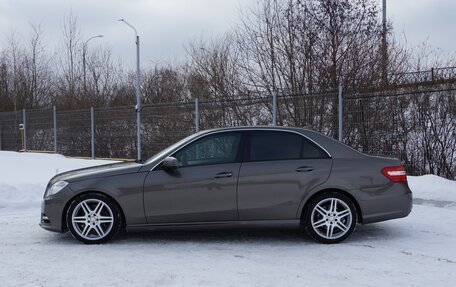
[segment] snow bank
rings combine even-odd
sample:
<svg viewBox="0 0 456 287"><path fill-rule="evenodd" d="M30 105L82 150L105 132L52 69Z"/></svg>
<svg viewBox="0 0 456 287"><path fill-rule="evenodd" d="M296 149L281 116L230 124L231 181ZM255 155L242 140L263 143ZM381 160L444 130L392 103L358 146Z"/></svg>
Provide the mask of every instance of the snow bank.
<svg viewBox="0 0 456 287"><path fill-rule="evenodd" d="M32 209L39 210L43 194L48 181L55 175L70 170L111 163L115 161L99 160L71 159L57 154L21 153L16 152L0 151L0 214L12 213L23 210Z"/></svg>
<svg viewBox="0 0 456 287"><path fill-rule="evenodd" d="M439 201L456 202L456 181L453 181L433 175L425 175L421 176L407 176L409 185L413 193L414 198L419 198L419 199Z"/></svg>

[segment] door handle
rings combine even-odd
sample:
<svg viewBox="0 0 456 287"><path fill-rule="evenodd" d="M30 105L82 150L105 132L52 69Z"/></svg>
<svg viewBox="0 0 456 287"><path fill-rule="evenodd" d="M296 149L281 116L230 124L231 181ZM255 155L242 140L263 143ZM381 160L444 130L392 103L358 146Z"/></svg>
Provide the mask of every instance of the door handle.
<svg viewBox="0 0 456 287"><path fill-rule="evenodd" d="M233 175L232 172L226 171L228 172L221 172L216 174L215 177L216 178L224 178L231 177Z"/></svg>
<svg viewBox="0 0 456 287"><path fill-rule="evenodd" d="M309 172L314 170L314 168L313 167L305 166L301 166L303 167L299 167L295 170L298 172Z"/></svg>

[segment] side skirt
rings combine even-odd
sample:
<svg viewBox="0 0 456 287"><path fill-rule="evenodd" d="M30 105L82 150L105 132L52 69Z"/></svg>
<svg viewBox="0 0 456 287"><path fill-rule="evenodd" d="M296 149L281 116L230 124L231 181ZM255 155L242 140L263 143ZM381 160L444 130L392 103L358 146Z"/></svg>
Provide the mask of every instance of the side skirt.
<svg viewBox="0 0 456 287"><path fill-rule="evenodd" d="M128 225L126 228L127 232L129 231L148 230L168 230L191 229L210 229L233 228L264 228L269 227L294 228L298 228L300 225L300 220L296 219L291 220L277 220L233 221L200 222L180 223L169 223L147 224Z"/></svg>

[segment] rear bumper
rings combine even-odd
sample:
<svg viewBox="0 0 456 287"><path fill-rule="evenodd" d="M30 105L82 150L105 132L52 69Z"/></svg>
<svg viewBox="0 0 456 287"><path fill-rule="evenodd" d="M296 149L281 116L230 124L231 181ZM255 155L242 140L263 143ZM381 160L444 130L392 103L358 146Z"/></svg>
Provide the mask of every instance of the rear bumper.
<svg viewBox="0 0 456 287"><path fill-rule="evenodd" d="M384 221L392 219L401 218L408 216L412 210L413 200L412 193L406 184L395 184L388 192L370 199L361 201L360 204L363 214L362 223L364 224Z"/></svg>

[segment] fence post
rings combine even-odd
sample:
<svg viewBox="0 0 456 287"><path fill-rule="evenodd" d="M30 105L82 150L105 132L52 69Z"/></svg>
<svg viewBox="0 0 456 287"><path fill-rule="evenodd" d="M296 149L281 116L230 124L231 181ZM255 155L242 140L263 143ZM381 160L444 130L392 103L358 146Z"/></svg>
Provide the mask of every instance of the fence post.
<svg viewBox="0 0 456 287"><path fill-rule="evenodd" d="M23 112L23 125L24 141L24 152L27 152L27 133L26 116L26 110L24 107Z"/></svg>
<svg viewBox="0 0 456 287"><path fill-rule="evenodd" d="M339 84L338 101L338 137L339 141L343 142L343 97L343 88L342 83Z"/></svg>
<svg viewBox="0 0 456 287"><path fill-rule="evenodd" d="M91 120L91 155L92 159L95 159L95 140L94 125L95 127L94 118L94 109L92 106L90 110L91 114L90 118Z"/></svg>
<svg viewBox="0 0 456 287"><path fill-rule="evenodd" d="M272 125L275 126L277 125L277 94L278 93L274 92L272 94Z"/></svg>
<svg viewBox="0 0 456 287"><path fill-rule="evenodd" d="M53 106L53 122L54 140L54 153L56 153L58 152L57 143L57 119L56 110L56 106Z"/></svg>
<svg viewBox="0 0 456 287"><path fill-rule="evenodd" d="M199 128L200 121L199 104L199 99L197 98L195 98L195 132L199 132L200 126Z"/></svg>

